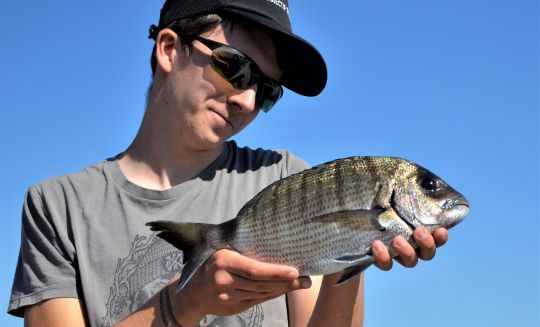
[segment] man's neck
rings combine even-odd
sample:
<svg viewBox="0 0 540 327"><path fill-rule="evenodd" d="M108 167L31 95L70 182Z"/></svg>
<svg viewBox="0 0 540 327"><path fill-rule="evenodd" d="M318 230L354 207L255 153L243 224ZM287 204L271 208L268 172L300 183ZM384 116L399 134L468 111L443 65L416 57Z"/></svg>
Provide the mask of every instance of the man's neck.
<svg viewBox="0 0 540 327"><path fill-rule="evenodd" d="M194 152L182 154L178 151L173 157L169 154L163 154L164 149L158 149L158 151L144 147L140 147L132 145L121 156L119 160L120 168L128 180L144 188L159 190L165 190L192 179L200 173L219 156L223 147L222 145L217 151L202 151L194 155Z"/></svg>
<svg viewBox="0 0 540 327"><path fill-rule="evenodd" d="M183 142L175 131L157 128L154 126L161 126L159 122L152 121L152 117L145 117L138 133L133 142L121 156L119 160L120 168L128 180L142 187L159 190L165 190L194 178L220 155L223 150L223 143L214 148L205 150L191 148Z"/></svg>

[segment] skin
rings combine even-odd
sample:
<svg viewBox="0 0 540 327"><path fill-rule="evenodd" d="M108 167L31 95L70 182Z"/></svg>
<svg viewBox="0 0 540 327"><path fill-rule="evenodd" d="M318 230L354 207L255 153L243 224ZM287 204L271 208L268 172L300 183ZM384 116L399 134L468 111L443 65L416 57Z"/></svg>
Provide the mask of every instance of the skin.
<svg viewBox="0 0 540 327"><path fill-rule="evenodd" d="M196 40L189 56L182 50L177 35L167 28L159 33L156 44L157 69L146 113L136 138L120 159L120 167L128 179L143 187L159 190L165 190L194 177L220 154L224 141L239 132L257 117L259 110L255 108L256 87L238 91L213 71L208 62L211 51ZM167 287L175 319L184 326L194 326L205 314L229 315L241 312L256 304L287 293L291 326L363 326L363 273L341 286L333 286L339 277L339 273L322 277L300 277L295 268L258 262L229 250L219 250L213 254L180 293L174 290L178 277L174 278ZM235 24L234 29L219 25L203 36L232 46L244 52L254 60L265 74L277 80L281 74L271 39L261 29ZM86 326L83 303L77 299L59 298L45 301L25 309L25 326ZM419 248L418 252L401 237L396 237L392 243L399 256L394 260L406 267L414 267L419 259L432 260L438 247L447 242L448 234L445 229L438 229L432 234L421 228L414 232L413 236ZM117 326L162 326L158 293L141 308L117 324ZM383 270L390 270L394 262L384 245L376 240L372 248L377 267Z"/></svg>

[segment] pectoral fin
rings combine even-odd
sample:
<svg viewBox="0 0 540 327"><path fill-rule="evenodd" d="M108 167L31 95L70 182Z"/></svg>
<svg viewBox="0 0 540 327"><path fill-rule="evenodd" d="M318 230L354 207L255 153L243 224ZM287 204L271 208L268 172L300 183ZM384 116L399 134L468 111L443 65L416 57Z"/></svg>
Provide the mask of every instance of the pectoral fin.
<svg viewBox="0 0 540 327"><path fill-rule="evenodd" d="M347 281L357 275L361 273L375 262L374 258L370 255L363 254L365 255L353 255L345 256L332 260L339 263L346 263L354 265L345 269L342 274L341 277L335 285L339 285Z"/></svg>
<svg viewBox="0 0 540 327"><path fill-rule="evenodd" d="M308 222L317 223L335 223L354 226L363 230L383 230L383 227L378 223L379 215L386 210L378 208L376 209L366 209L346 210L325 214L308 219Z"/></svg>
<svg viewBox="0 0 540 327"><path fill-rule="evenodd" d="M391 228L392 225L396 225L396 221L397 222L401 221L401 219L397 213L393 208L388 208L380 213L377 218L377 223L380 227L381 225L381 230L385 230Z"/></svg>

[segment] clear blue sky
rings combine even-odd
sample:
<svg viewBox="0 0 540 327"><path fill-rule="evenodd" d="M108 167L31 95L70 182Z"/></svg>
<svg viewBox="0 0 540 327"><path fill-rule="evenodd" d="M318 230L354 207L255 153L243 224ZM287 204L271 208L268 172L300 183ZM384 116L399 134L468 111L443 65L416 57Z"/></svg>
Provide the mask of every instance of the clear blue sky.
<svg viewBox="0 0 540 327"><path fill-rule="evenodd" d="M328 62L329 78L327 89L317 98L305 98L289 92L270 114L263 114L236 139L239 143L254 147L285 148L314 164L349 155L388 155L406 157L432 170L468 197L472 205L470 216L450 232L450 242L438 251L436 258L411 270L398 267L387 273L370 267L366 276L366 323L370 326L539 326L539 208L539 2L530 0L351 1L290 0L294 30L317 46ZM0 268L0 326L22 326L22 321L5 314L18 252L21 208L26 188L48 177L74 171L118 153L128 146L141 120L150 72L148 60L152 44L146 37L149 24L157 22L162 0L29 1L2 1L0 15L2 38L0 57L0 222L3 233L0 242L2 264Z"/></svg>

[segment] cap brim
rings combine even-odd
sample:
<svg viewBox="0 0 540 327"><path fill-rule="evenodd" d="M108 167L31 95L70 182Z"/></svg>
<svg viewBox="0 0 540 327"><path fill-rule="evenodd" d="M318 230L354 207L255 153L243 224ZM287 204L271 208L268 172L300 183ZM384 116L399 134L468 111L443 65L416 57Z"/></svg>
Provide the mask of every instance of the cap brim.
<svg viewBox="0 0 540 327"><path fill-rule="evenodd" d="M278 62L283 70L283 74L279 82L292 91L305 96L315 96L321 93L326 85L327 79L327 69L324 60L315 47L305 40L285 29L273 20L259 14L240 9L229 7L220 9L226 13L241 17L270 30L276 45L276 54Z"/></svg>

